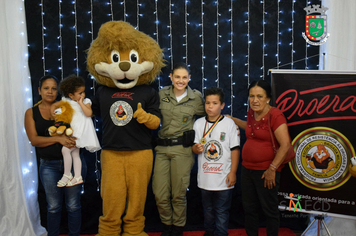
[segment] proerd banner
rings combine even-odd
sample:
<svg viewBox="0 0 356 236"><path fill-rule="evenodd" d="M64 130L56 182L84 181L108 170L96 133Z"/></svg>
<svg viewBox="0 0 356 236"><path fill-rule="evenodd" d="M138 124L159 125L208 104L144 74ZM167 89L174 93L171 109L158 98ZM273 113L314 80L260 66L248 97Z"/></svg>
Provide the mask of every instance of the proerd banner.
<svg viewBox="0 0 356 236"><path fill-rule="evenodd" d="M281 176L281 184L279 194L280 208L286 212L320 212L320 214L338 214L352 218L356 215L356 178L350 174L351 158L355 156L354 144L356 146L356 73L319 71L277 70L271 70L272 92L272 101L286 116L290 134L296 155L295 159L283 168ZM356 175L356 165L354 169Z"/></svg>

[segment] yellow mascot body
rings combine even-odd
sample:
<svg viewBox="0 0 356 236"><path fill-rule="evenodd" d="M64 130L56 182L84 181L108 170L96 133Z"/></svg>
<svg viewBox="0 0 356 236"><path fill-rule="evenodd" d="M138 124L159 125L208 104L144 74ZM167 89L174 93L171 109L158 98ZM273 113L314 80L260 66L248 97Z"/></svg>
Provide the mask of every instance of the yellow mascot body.
<svg viewBox="0 0 356 236"><path fill-rule="evenodd" d="M103 123L103 132L101 162L102 173L101 186L101 195L103 202L103 214L99 219L98 235L102 236L113 235L147 235L144 231L145 219L143 215L147 192L147 187L151 176L153 159L151 130L158 128L160 122L159 99L158 92L149 86L160 72L164 64L162 49L151 37L135 29L130 24L120 21L111 21L102 25L99 31L98 36L92 43L88 51L87 66L89 71L100 85L96 92L92 107L94 114L102 117Z"/></svg>

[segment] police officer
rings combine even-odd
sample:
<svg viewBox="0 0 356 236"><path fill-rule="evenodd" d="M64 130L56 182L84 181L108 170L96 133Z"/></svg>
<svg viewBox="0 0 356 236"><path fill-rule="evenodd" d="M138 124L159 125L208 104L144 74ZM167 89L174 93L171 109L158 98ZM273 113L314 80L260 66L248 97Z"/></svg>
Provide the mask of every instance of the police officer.
<svg viewBox="0 0 356 236"><path fill-rule="evenodd" d="M194 135L193 126L196 115L201 116L205 115L203 98L201 93L196 90L192 90L188 85L191 76L188 67L183 63L179 63L174 65L171 75L172 86L166 86L159 91L160 101L160 109L162 116L162 122L161 129L158 134L159 138L155 149L156 153L153 180L153 190L161 220L164 226L164 230L161 236L181 236L186 222L186 191L189 185L190 179L190 172L194 163L194 155L191 148L194 141Z"/></svg>

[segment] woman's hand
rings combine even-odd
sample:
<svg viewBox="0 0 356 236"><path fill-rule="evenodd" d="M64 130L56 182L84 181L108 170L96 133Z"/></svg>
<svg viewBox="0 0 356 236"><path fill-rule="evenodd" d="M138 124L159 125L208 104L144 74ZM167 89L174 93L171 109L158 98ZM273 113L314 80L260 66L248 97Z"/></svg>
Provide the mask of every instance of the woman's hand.
<svg viewBox="0 0 356 236"><path fill-rule="evenodd" d="M70 137L63 134L64 135L58 136L59 138L59 143L64 146L70 149L71 148L75 147L76 143L76 138L74 137Z"/></svg>
<svg viewBox="0 0 356 236"><path fill-rule="evenodd" d="M266 188L271 189L276 186L275 180L276 172L276 171L271 168L273 167L269 167L263 174L261 178L262 179L264 179L264 187L268 187Z"/></svg>

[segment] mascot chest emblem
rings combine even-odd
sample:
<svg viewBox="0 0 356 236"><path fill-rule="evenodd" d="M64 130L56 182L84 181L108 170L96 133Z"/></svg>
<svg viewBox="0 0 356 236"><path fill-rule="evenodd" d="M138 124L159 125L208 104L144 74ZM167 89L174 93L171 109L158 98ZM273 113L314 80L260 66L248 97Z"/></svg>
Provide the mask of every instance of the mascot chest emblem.
<svg viewBox="0 0 356 236"><path fill-rule="evenodd" d="M118 126L124 126L130 122L133 116L133 111L132 107L126 102L124 101L118 101L114 103L113 103L111 107L110 108L110 116L114 124Z"/></svg>

